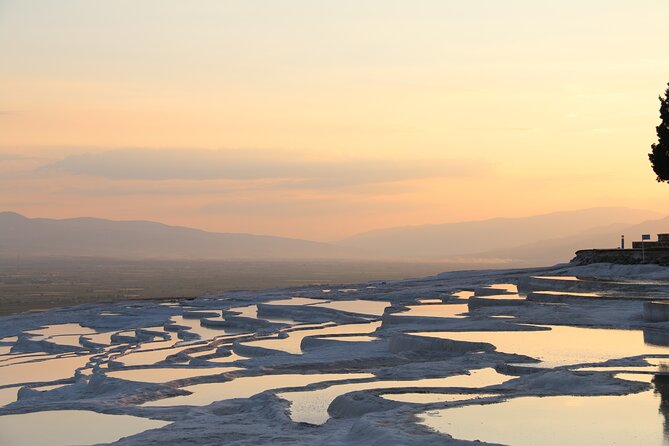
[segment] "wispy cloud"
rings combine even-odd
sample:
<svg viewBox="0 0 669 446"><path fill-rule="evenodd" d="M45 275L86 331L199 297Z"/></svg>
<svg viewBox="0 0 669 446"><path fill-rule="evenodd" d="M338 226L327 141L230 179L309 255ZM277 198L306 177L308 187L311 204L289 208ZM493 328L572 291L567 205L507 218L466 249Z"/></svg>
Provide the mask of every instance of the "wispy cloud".
<svg viewBox="0 0 669 446"><path fill-rule="evenodd" d="M308 198L292 197L278 197L276 198L262 198L220 201L211 203L202 207L200 211L206 214L219 215L241 215L270 218L279 215L290 215L296 217L347 215L354 213L359 216L394 211L401 208L407 212L419 206L416 202L404 200L380 200L375 197L364 199L356 199L336 197Z"/></svg>
<svg viewBox="0 0 669 446"><path fill-rule="evenodd" d="M284 187L300 189L317 189L376 183L391 182L428 178L473 176L482 174L490 170L489 163L471 160L423 159L384 160L365 159L311 160L303 154L286 151L230 150L169 150L123 149L102 152L71 155L45 166L46 170L118 180L239 180L244 181L281 180Z"/></svg>

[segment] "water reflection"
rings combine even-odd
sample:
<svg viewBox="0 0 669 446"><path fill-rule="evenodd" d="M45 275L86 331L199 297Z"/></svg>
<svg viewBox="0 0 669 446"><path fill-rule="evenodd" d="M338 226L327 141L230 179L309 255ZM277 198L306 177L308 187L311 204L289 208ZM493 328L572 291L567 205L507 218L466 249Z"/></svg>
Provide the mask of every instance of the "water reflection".
<svg viewBox="0 0 669 446"><path fill-rule="evenodd" d="M463 290L453 293L452 295L456 297L464 300L469 299L469 298L474 296L474 292L472 291Z"/></svg>
<svg viewBox="0 0 669 446"><path fill-rule="evenodd" d="M525 446L536 445L558 446L581 444L608 446L614 444L656 446L669 444L666 433L666 404L663 396L652 390L635 394L620 396L581 396L521 397L497 404L464 406L425 413L419 417L422 423L439 432L447 433L458 439Z"/></svg>
<svg viewBox="0 0 669 446"><path fill-rule="evenodd" d="M277 305L309 305L322 303L326 303L328 300L310 298L304 297L291 297L291 298L275 300L267 301L266 304Z"/></svg>
<svg viewBox="0 0 669 446"><path fill-rule="evenodd" d="M400 316L411 316L434 317L459 318L466 317L462 314L468 312L468 308L467 304L432 304L428 305L416 305L408 306L406 311L394 314Z"/></svg>
<svg viewBox="0 0 669 446"><path fill-rule="evenodd" d="M443 303L442 299L436 298L427 298L423 299L418 299L417 302L421 304L439 304Z"/></svg>
<svg viewBox="0 0 669 446"><path fill-rule="evenodd" d="M173 316L170 321L176 325L189 327L187 331L199 335L202 340L207 340L227 335L235 334L237 332L220 328L212 328L203 326L199 319L186 319L182 316Z"/></svg>
<svg viewBox="0 0 669 446"><path fill-rule="evenodd" d="M163 383L171 381L201 376L215 375L240 369L236 367L194 368L178 368L166 367L164 368L153 368L141 369L121 370L108 372L106 376L132 381L136 381L154 383Z"/></svg>
<svg viewBox="0 0 669 446"><path fill-rule="evenodd" d="M267 390L289 387L299 387L318 382L372 377L374 375L363 373L353 373L349 374L289 374L265 375L250 377L241 377L227 382L200 384L182 388L191 392L193 394L163 399L143 404L147 406L164 406L191 405L202 406L218 401L235 398L247 398Z"/></svg>
<svg viewBox="0 0 669 446"><path fill-rule="evenodd" d="M364 300L352 300L348 301L334 301L313 305L316 307L321 307L330 308L342 311L361 314L379 316L383 314L386 307L391 305L387 302Z"/></svg>
<svg viewBox="0 0 669 446"><path fill-rule="evenodd" d="M478 299L486 299L501 300L516 299L520 300L525 299L525 297L520 295L521 294L513 293L511 294L496 294L486 295L474 296Z"/></svg>
<svg viewBox="0 0 669 446"><path fill-rule="evenodd" d="M288 333L288 337L283 339L275 338L256 341L246 342L241 345L253 346L276 350L280 350L294 354L302 354L301 344L304 337L311 336L331 335L342 334L365 334L373 332L381 325L381 321L362 324L346 324L316 329L292 331Z"/></svg>
<svg viewBox="0 0 669 446"><path fill-rule="evenodd" d="M547 280L564 281L580 281L579 277L573 276L532 276L532 278L537 279Z"/></svg>
<svg viewBox="0 0 669 446"><path fill-rule="evenodd" d="M553 291L548 290L544 291L533 291L532 294L562 296L588 297L601 297L601 293L591 292L583 292L561 291Z"/></svg>
<svg viewBox="0 0 669 446"><path fill-rule="evenodd" d="M499 284L495 284L487 286L487 288L489 288L499 290L503 290L510 293L517 293L518 291L517 285L513 284L505 283L501 283Z"/></svg>
<svg viewBox="0 0 669 446"><path fill-rule="evenodd" d="M192 344L180 347L176 347L164 346L167 348L160 348L153 350L140 351L131 353L114 359L126 366L151 365L164 360L169 356L177 354L193 347Z"/></svg>
<svg viewBox="0 0 669 446"><path fill-rule="evenodd" d="M663 429L665 441L665 444L669 444L669 376L663 375L656 375L653 380L654 390L655 395L660 397L659 411L663 417Z"/></svg>
<svg viewBox="0 0 669 446"><path fill-rule="evenodd" d="M46 360L29 362L0 367L0 385L28 383L35 382L46 382L73 377L76 369L83 367L87 364L91 356L87 355L84 356L49 356Z"/></svg>
<svg viewBox="0 0 669 446"><path fill-rule="evenodd" d="M421 404L444 402L453 402L464 401L499 396L496 394L475 394L466 394L430 393L389 393L381 395L383 398L394 401Z"/></svg>
<svg viewBox="0 0 669 446"><path fill-rule="evenodd" d="M429 378L409 381L391 380L384 380L358 383L336 384L323 389L308 391L297 391L281 393L277 395L291 402L291 419L296 422L302 422L317 425L323 424L329 419L328 408L334 399L339 396L350 392L363 390L420 387L464 387L479 388L503 383L511 378L497 373L494 369L486 368L472 371L470 375L459 375L441 378Z"/></svg>
<svg viewBox="0 0 669 446"><path fill-rule="evenodd" d="M133 435L149 429L160 428L170 423L168 422L123 415L110 415L81 410L61 410L40 412L16 415L0 416L0 444L16 446L42 446L95 444L113 442L125 436Z"/></svg>
<svg viewBox="0 0 669 446"><path fill-rule="evenodd" d="M669 348L646 344L640 330L605 329L562 326L546 326L551 330L535 331L453 332L423 332L418 335L464 341L481 342L487 342L496 346L498 351L520 354L542 360L542 366L555 366L601 362L611 359L629 357L646 354L658 354L669 353Z"/></svg>
<svg viewBox="0 0 669 446"><path fill-rule="evenodd" d="M15 401L16 401L18 391L20 387L12 387L0 389L0 407L4 406Z"/></svg>

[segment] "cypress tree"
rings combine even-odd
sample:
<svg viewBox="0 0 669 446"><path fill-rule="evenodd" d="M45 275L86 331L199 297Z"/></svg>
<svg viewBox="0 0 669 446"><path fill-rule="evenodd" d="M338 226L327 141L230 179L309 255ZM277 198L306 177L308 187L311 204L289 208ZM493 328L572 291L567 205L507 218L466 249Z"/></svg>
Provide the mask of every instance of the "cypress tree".
<svg viewBox="0 0 669 446"><path fill-rule="evenodd" d="M669 182L669 85L664 98L660 95L660 112L661 122L656 128L658 142L651 145L652 151L648 156L653 169L657 176L657 182Z"/></svg>

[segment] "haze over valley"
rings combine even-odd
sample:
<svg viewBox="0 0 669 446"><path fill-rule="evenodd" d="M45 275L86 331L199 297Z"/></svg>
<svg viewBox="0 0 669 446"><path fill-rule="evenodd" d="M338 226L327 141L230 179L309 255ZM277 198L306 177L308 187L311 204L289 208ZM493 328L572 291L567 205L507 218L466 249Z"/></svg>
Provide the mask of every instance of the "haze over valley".
<svg viewBox="0 0 669 446"><path fill-rule="evenodd" d="M628 234L629 240L643 233L662 232L667 222L659 212L634 209L609 207L559 212L522 218L499 218L479 221L381 229L367 232L329 243L265 235L217 233L144 221L114 221L92 218L57 219L29 218L10 212L0 213L0 256L11 257L59 256L76 257L80 256L123 259L162 260L264 260L345 259L394 261L401 260L471 263L497 263L535 265L568 261L576 249L584 247L594 248L617 247L621 234Z"/></svg>

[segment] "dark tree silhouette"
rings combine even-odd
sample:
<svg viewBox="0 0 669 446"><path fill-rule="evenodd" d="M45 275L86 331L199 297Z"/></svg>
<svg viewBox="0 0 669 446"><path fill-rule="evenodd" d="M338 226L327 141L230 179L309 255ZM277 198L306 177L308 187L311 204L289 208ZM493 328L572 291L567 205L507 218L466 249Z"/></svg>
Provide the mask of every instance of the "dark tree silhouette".
<svg viewBox="0 0 669 446"><path fill-rule="evenodd" d="M653 169L657 176L657 182L669 182L669 85L664 98L659 96L660 104L660 112L661 122L656 128L658 138L658 142L651 146L653 152L648 155Z"/></svg>

